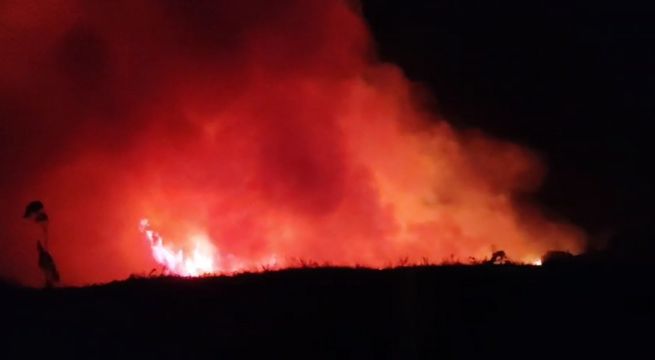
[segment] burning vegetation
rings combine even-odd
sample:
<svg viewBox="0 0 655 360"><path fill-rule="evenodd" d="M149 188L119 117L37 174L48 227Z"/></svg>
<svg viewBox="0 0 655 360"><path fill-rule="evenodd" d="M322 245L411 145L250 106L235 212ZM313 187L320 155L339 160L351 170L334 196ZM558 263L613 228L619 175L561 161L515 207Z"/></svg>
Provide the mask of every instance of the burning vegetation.
<svg viewBox="0 0 655 360"><path fill-rule="evenodd" d="M174 273L187 276L275 264L282 267L291 259L303 259L336 265L382 267L405 257L409 261L481 258L500 248L519 262L533 262L548 250L577 252L583 244L583 233L573 226L546 218L528 199L538 188L545 172L537 156L522 147L472 131L458 131L424 105L423 96L397 66L377 60L370 33L352 1L317 0L247 1L127 1L98 2L11 0L0 4L0 116L4 122L0 137L0 206L0 236L10 240L0 254L0 272L29 281L37 276L25 264L33 264L22 240L31 235L13 219L15 211L35 195L47 203L58 224L50 233L52 250L68 283L112 280L153 266L153 259Z"/></svg>

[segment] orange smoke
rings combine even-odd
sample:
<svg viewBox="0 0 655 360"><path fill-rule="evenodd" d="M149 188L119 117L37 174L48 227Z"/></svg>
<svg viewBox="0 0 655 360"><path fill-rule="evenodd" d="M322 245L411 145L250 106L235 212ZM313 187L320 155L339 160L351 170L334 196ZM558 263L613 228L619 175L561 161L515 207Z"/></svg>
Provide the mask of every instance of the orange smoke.
<svg viewBox="0 0 655 360"><path fill-rule="evenodd" d="M105 281L149 270L156 265L137 227L141 218L148 218L155 229L178 249L189 249L193 235L202 234L221 255L251 264L302 259L341 265L385 266L404 258L415 261L488 256L494 249L503 249L512 259L532 261L548 249L577 251L584 237L575 227L549 220L525 200L540 184L544 171L538 159L526 149L474 132L459 132L425 108L401 70L374 58L370 33L352 1L317 0L247 1L127 1L98 2L10 0L0 4L0 118L4 119L0 142L0 196L7 200L0 204L0 273L32 283L38 278L29 226L18 219L25 203L36 198L43 200L51 215L51 247L66 284Z"/></svg>

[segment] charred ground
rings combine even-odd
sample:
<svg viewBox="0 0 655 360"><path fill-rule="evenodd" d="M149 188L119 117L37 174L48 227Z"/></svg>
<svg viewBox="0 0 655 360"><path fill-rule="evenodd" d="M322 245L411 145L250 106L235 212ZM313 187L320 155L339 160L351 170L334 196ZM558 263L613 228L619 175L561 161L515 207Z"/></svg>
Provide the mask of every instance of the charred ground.
<svg viewBox="0 0 655 360"><path fill-rule="evenodd" d="M148 358L172 357L179 358L243 358L252 357L281 358L290 356L308 358L411 358L505 356L538 357L549 355L569 357L576 353L586 356L620 354L624 356L644 350L654 316L655 299L652 293L652 283L644 267L569 264L561 266L443 266L409 267L384 270L341 268L308 268L224 277L189 279L163 277L135 279L81 288L63 288L47 291L20 288L8 285L0 286L3 303L2 337L4 358L30 358L36 355L121 358L142 355Z"/></svg>

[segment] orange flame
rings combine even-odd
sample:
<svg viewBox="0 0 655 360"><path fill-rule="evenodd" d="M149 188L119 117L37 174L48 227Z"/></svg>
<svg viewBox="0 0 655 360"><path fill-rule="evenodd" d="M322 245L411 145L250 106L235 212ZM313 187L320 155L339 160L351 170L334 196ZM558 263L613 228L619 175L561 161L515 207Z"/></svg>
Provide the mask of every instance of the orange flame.
<svg viewBox="0 0 655 360"><path fill-rule="evenodd" d="M195 236L190 239L194 246L193 250L190 256L185 256L184 249L179 249L175 250L171 244L164 244L164 239L159 233L152 229L151 225L147 219L141 219L139 227L140 231L144 234L150 245L152 251L152 255L156 262L162 265L169 273L186 277L215 273L214 259L215 249L209 240L204 236Z"/></svg>
<svg viewBox="0 0 655 360"><path fill-rule="evenodd" d="M145 236L151 249L153 259L164 268L167 274L185 277L196 277L205 275L228 274L250 270L273 269L279 265L277 257L273 255L267 258L252 262L247 261L238 258L232 254L227 254L223 256L213 244L210 238L205 234L196 234L188 237L188 242L192 247L191 255L186 255L183 249L177 248L171 243L165 243L163 236L153 229L148 219L143 218L139 224L139 230Z"/></svg>

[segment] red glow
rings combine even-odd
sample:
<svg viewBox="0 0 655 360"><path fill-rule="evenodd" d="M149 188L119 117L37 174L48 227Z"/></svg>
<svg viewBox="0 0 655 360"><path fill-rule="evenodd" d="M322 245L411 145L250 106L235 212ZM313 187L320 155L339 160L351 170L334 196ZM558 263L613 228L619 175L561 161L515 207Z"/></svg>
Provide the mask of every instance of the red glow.
<svg viewBox="0 0 655 360"><path fill-rule="evenodd" d="M9 120L0 135L0 196L0 235L6 240L0 253L0 273L34 284L38 278L28 226L17 219L25 203L36 198L43 200L51 216L51 247L65 282L75 284L110 280L148 271L158 264L150 257L158 239L166 239L154 257L182 275L200 274L205 268L185 263L194 257L190 236L201 234L204 244L216 251L211 268L222 272L299 259L337 265L385 266L404 258L415 261L488 256L494 249L503 249L510 257L528 262L550 249L577 251L584 236L573 226L548 220L532 205L516 200L538 188L544 172L539 160L527 149L477 133L456 131L448 123L425 109L401 69L372 58L372 39L361 17L346 0L222 1L167 2L135 1L88 2L15 0L0 4L0 117ZM146 215L159 235L146 244L135 225Z"/></svg>

